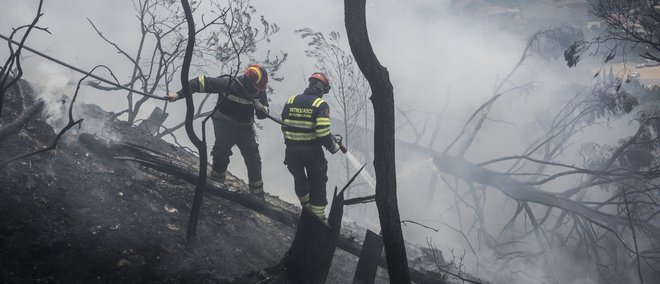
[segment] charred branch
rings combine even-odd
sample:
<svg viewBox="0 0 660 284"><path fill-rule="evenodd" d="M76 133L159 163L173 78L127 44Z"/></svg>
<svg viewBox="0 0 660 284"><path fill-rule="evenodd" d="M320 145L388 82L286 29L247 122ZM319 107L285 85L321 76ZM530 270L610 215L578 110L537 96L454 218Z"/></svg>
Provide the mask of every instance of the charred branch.
<svg viewBox="0 0 660 284"><path fill-rule="evenodd" d="M375 195L368 195L370 196L358 197L345 200L344 204L346 205L350 205L363 204L370 203L375 201Z"/></svg>
<svg viewBox="0 0 660 284"><path fill-rule="evenodd" d="M407 223L409 223L414 224L427 229L431 230L438 233L439 229L431 227L427 225L425 225L416 221L408 220L402 220L401 223L405 225Z"/></svg>
<svg viewBox="0 0 660 284"><path fill-rule="evenodd" d="M0 70L0 117L2 114L3 102L6 91L22 77L23 73L20 61L21 57L21 53L25 43L31 31L36 28L37 29L50 33L47 28L43 28L36 26L37 23L43 14L42 12L43 0L40 0L37 13L30 25L23 26L13 30L9 38L2 35L0 37L8 41L9 55L5 63ZM18 30L23 28L27 28L19 44L12 40ZM17 72L14 76L10 76L13 69L15 64ZM17 44L17 48L15 51L12 44Z"/></svg>

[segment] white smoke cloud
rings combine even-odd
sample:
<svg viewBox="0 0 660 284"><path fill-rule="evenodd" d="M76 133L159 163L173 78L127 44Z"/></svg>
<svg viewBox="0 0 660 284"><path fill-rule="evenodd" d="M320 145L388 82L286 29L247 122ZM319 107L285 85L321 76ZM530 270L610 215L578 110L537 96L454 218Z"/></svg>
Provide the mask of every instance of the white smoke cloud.
<svg viewBox="0 0 660 284"><path fill-rule="evenodd" d="M47 116L47 122L52 126L56 128L61 127L66 124L68 117L67 111L69 98L67 94L70 90L71 74L68 70L53 63L43 62L39 62L34 70L33 76L43 79L31 82L35 88L36 97L42 99L45 103L45 112Z"/></svg>
<svg viewBox="0 0 660 284"><path fill-rule="evenodd" d="M473 19L455 16L448 9L450 1L367 1L367 21L372 45L381 63L388 68L394 88L396 104L403 109L439 113L444 109L440 135L436 144L438 149L446 146L454 139L469 116L484 102L493 95L493 88L514 66L521 55L527 38ZM533 81L535 88L527 93L513 91L502 96L495 104L484 127L466 156L469 161L480 162L496 157L518 154L544 130L537 119L539 113L552 113L552 108L575 94L563 92L567 84L590 82L583 70L567 69L564 63L530 57L503 90ZM131 52L135 51L138 30L130 1L99 1L65 0L47 3L42 25L50 28L54 35L36 32L29 45L84 68L90 68L98 64L108 64L121 80L131 75L126 60L99 38L84 17L94 20L106 35ZM316 1L294 0L285 1L253 0L258 13L280 26L281 30L267 47L274 51L282 50L289 53L289 59L282 67L280 74L285 76L284 82L271 84L275 91L270 100L280 106L291 95L299 93L304 89L307 75L314 71L314 61L305 58L306 43L294 30L307 27L322 32L339 31L348 50L341 1ZM419 220L442 230L436 233L413 225L403 227L407 240L423 244L430 238L444 250L468 248L461 236L439 222L458 226L453 194L442 180L430 199L425 200L434 166L428 157L398 157L399 202L403 219ZM260 123L264 130L258 130L266 191L293 203L297 203L293 188L293 180L283 164L284 148L279 125L265 121ZM25 78L40 85L42 98L55 102L63 95L73 95L71 83L82 76L37 58L28 58ZM16 26L31 21L38 1L4 0L13 12L0 19L0 27ZM489 226L502 226L516 206L499 192L493 192L494 201L486 207ZM87 89L80 97L80 102L94 102L109 110L119 111L125 106L124 92L103 93ZM480 277L504 280L508 272L484 264L497 261L490 251L479 251ZM343 180L340 155L328 156L329 168L328 193ZM539 263L530 263L516 268L530 273L518 279L519 283L533 283L543 278L544 268ZM620 136L597 128L583 133L576 138L584 141L597 139L608 143ZM246 180L247 174L241 156L237 154L232 156L229 170ZM183 103L169 105L170 122L183 120ZM476 271L477 260L468 253L466 263L470 272ZM52 103L49 112L53 117L62 113L60 104ZM398 133L399 138L411 141L411 131L402 128ZM625 123L615 124L617 133L627 133ZM367 215L372 217L367 223L371 228L375 207L369 205ZM210 122L207 128L210 149L214 141ZM463 218L471 218L473 212L462 210ZM333 126L333 131L339 132L339 126ZM179 135L181 141L185 141L185 135Z"/></svg>

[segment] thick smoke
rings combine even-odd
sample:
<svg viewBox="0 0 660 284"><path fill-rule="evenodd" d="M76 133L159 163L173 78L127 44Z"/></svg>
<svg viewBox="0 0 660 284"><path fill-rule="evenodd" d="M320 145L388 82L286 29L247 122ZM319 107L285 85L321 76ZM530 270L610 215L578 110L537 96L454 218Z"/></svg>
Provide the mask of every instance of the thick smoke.
<svg viewBox="0 0 660 284"><path fill-rule="evenodd" d="M428 127L440 126L440 132L433 147L441 152L458 134L466 121L479 106L493 96L495 87L516 65L525 47L527 35L506 31L474 18L455 16L449 8L449 1L368 1L367 19L372 45L382 64L388 68L394 87L398 124L406 120L400 113L405 112L420 129L431 113L436 115ZM456 199L449 186L465 184L452 178L439 176L436 188L428 189L436 170L431 157L407 152L399 143L398 174L399 201L402 219L415 221L440 229L436 232L407 223L403 229L406 240L425 246L428 241L445 252L445 259L465 253L464 263L468 272L499 283L540 283L548 280L548 275L570 270L571 264L584 261L572 255L559 254L551 256L548 263L562 263L556 267L544 267L544 263L513 263L510 271L525 271L512 277L511 272L499 269L502 262L493 252L477 245L480 234L471 228L474 212L463 208L459 212L455 207ZM493 106L486 121L465 157L469 161L477 163L499 157L521 154L529 144L547 130L547 122L561 106L583 88L574 86L593 84L591 70L566 68L561 60L543 58L532 53L500 90L501 97ZM130 67L118 63L116 51L100 40L83 17L94 19L107 31L107 35L132 48L136 45L130 43L138 38L130 3L97 3L92 1L68 0L46 5L43 25L51 28L53 35L35 34L29 45L86 68L99 64L107 64L123 79L130 75ZM291 0L285 5L276 1L256 0L252 3L259 12L280 26L281 30L267 47L272 50L282 50L289 53L289 59L279 72L286 78L283 82L273 82L274 93L271 97L271 104L281 106L290 95L301 93L306 84L305 77L315 70L314 61L305 57L306 42L294 33L294 29L307 28L326 33L334 30L340 33L348 50L343 23L343 6L341 2ZM292 203L297 203L293 188L293 181L283 163L284 147L279 126L269 121L261 121L258 130L266 191ZM35 58L26 58L26 79L39 84L42 98L52 103L48 112L56 121L58 113L62 114L62 95L72 95L79 75ZM486 227L501 228L516 209L516 203L491 187L489 203L485 205ZM601 127L589 128L574 138L579 142L596 141L604 144L613 143L630 132L626 120ZM14 7L10 16L0 19L0 26L7 27L28 23L36 9L34 1L9 0L8 6ZM94 102L109 110L118 111L123 105L124 92L102 93L91 90L82 95L79 103ZM342 187L344 181L341 156L326 154L329 161L328 195L335 185ZM377 216L373 205L365 205L357 211L368 218L348 217L377 231ZM246 180L247 175L241 156L237 154L232 156L229 170ZM408 126L397 129L397 138L410 143L416 140L415 133ZM170 124L183 119L184 109L182 104L170 106ZM529 239L527 244L511 244L520 251L539 252L535 239ZM568 164L581 162L577 148L566 151L563 161ZM569 181L560 181L545 190L561 190ZM419 145L427 146L432 128L428 128ZM207 133L210 148L213 135L209 125ZM369 195L369 189L363 186L359 195ZM462 229L470 243L453 229ZM503 164L489 169L505 170L508 165ZM73 17L69 11L75 6L78 13ZM339 125L333 125L333 132L340 132Z"/></svg>

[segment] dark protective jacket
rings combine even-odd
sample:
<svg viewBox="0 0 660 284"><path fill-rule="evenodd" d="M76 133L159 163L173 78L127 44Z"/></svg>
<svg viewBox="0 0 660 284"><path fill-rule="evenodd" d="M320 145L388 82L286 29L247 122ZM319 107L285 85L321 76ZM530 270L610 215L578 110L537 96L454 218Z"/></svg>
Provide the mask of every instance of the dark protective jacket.
<svg viewBox="0 0 660 284"><path fill-rule="evenodd" d="M295 95L289 98L284 107L281 115L283 124L282 129L286 144L288 149L310 149L322 145L327 148L331 148L334 142L331 135L330 130L329 106L320 96L322 95L313 88L308 88L300 95Z"/></svg>
<svg viewBox="0 0 660 284"><path fill-rule="evenodd" d="M253 100L257 99L265 107L264 111L268 112L268 100L265 92L255 90L247 83L243 83L245 90L237 81L244 82L244 76L239 76L230 84L230 76L208 77L203 75L189 81L192 93L217 93L219 94L217 111L213 114L213 118L227 121L236 126L251 126L254 121L254 114L259 119L263 119L267 116L260 111L256 111L253 104ZM176 93L183 97L183 90Z"/></svg>

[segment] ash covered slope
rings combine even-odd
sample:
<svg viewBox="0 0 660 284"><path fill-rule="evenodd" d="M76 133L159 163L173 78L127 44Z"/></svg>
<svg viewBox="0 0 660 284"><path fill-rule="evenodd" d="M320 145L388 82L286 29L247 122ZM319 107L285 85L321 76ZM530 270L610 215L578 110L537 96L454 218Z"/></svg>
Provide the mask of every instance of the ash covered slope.
<svg viewBox="0 0 660 284"><path fill-rule="evenodd" d="M115 119L98 107L88 105L74 110L74 118L84 118L82 130L69 131L62 139L56 150L13 163L0 171L0 188L3 196L0 200L0 283L35 282L193 282L225 282L241 275L275 265L288 249L294 233L293 229L237 204L206 194L198 230L198 240L192 251L187 251L185 243L185 229L195 186L179 179L141 166L134 162L116 160L87 147L82 141L92 133L103 139L126 142L151 149L174 160L194 173L197 160L190 153L149 135L140 129ZM18 133L0 141L0 161L20 153L30 152L51 143L56 133L45 121L44 115L37 115ZM0 125L6 125L17 117L22 106L35 100L26 82L22 82L24 97L15 90L7 93ZM334 283L350 283L356 262L356 258L338 249L327 282ZM246 190L247 186L240 180L229 177L230 190ZM269 196L269 203L294 212L295 207Z"/></svg>

